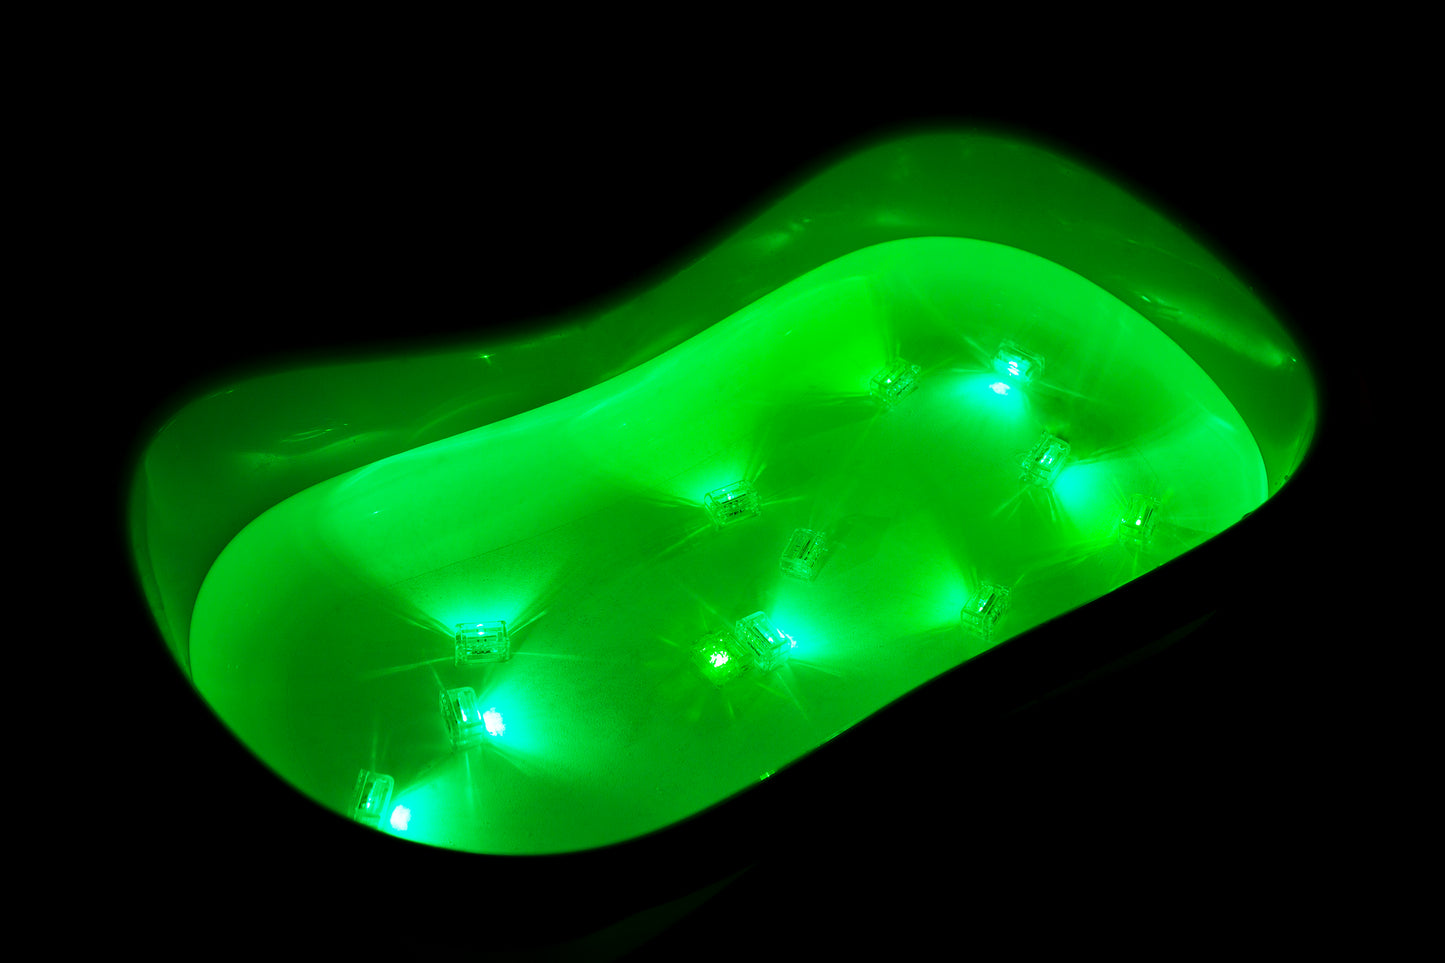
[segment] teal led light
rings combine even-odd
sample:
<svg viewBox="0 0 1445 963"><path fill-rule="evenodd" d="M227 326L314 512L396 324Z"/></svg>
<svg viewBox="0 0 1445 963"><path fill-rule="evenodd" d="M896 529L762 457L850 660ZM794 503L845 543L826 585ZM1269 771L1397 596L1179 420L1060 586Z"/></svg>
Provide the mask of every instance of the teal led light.
<svg viewBox="0 0 1445 963"><path fill-rule="evenodd" d="M392 811L388 821L391 828L397 831L406 831L409 825L411 814L409 807L398 805Z"/></svg>
<svg viewBox="0 0 1445 963"><path fill-rule="evenodd" d="M487 724L477 706L475 691L469 686L446 690L441 697L441 710L452 745L455 749L465 749L479 744L488 731Z"/></svg>
<svg viewBox="0 0 1445 963"><path fill-rule="evenodd" d="M815 580L822 566L827 549L826 533L804 528L799 528L794 531L787 544L780 559L780 568L789 575L807 581Z"/></svg>
<svg viewBox="0 0 1445 963"><path fill-rule="evenodd" d="M1116 531L1121 542L1129 546L1141 549L1147 547L1152 537L1158 521L1158 515L1161 504L1160 499L1144 494L1135 494L1129 498L1126 508L1119 521Z"/></svg>
<svg viewBox="0 0 1445 963"><path fill-rule="evenodd" d="M1020 480L1042 488L1050 488L1062 470L1071 450L1070 443L1045 431L1039 440L1021 462L1022 474Z"/></svg>
<svg viewBox="0 0 1445 963"><path fill-rule="evenodd" d="M992 642L996 625L1009 609L1011 593L1009 588L984 581L970 597L960 612L960 621L965 631L986 642Z"/></svg>
<svg viewBox="0 0 1445 963"><path fill-rule="evenodd" d="M775 627L767 614L760 611L739 620L735 626L734 632L740 646L748 651L754 664L762 671L770 671L785 663L796 642L790 636Z"/></svg>
<svg viewBox="0 0 1445 963"><path fill-rule="evenodd" d="M726 525L760 514L761 505L758 493L747 481L741 481L709 492L704 496L703 503L713 521L719 525Z"/></svg>
<svg viewBox="0 0 1445 963"><path fill-rule="evenodd" d="M454 664L459 665L507 661L511 657L510 641L505 621L465 623L455 625L454 642Z"/></svg>
<svg viewBox="0 0 1445 963"><path fill-rule="evenodd" d="M694 644L691 653L693 663L706 679L718 685L728 682L746 673L751 666L747 652L740 647L732 631L721 629L709 633Z"/></svg>
<svg viewBox="0 0 1445 963"><path fill-rule="evenodd" d="M1027 384L1041 377L1044 369L1044 360L1041 356L1026 351L1011 341L1005 341L998 350L993 360L993 369L1001 376L1012 380L1020 384Z"/></svg>
<svg viewBox="0 0 1445 963"><path fill-rule="evenodd" d="M352 818L361 823L377 827L382 814L385 810L394 790L394 779L390 776L362 769L358 774L354 788L351 812Z"/></svg>
<svg viewBox="0 0 1445 963"><path fill-rule="evenodd" d="M485 729L489 736L501 736L505 731L506 727L501 712L493 707L482 712L482 717Z"/></svg>
<svg viewBox="0 0 1445 963"><path fill-rule="evenodd" d="M873 396L888 406L894 405L917 388L920 366L901 359L895 359L872 377L870 384L870 391Z"/></svg>

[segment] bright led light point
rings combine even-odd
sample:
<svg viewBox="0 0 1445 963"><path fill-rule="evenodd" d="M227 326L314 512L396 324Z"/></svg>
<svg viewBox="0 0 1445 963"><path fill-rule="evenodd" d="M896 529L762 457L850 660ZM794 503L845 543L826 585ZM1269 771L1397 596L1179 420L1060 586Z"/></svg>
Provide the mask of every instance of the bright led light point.
<svg viewBox="0 0 1445 963"><path fill-rule="evenodd" d="M725 629L710 633L698 641L691 650L692 661L708 680L720 685L745 673L751 665L746 654L740 649L732 632Z"/></svg>
<svg viewBox="0 0 1445 963"><path fill-rule="evenodd" d="M494 706L484 711L482 715L483 721L488 735L493 736L501 736L505 731L505 725L502 714Z"/></svg>
<svg viewBox="0 0 1445 963"><path fill-rule="evenodd" d="M769 671L783 664L796 643L793 639L776 628L766 614L760 611L746 617L736 623L734 633L740 646L748 651L754 664L763 671Z"/></svg>
<svg viewBox="0 0 1445 963"><path fill-rule="evenodd" d="M1040 356L1027 352L1011 341L1005 341L1000 347L993 360L994 370L1001 376L1012 379L1022 384L1027 384L1042 376L1045 360Z"/></svg>
<svg viewBox="0 0 1445 963"><path fill-rule="evenodd" d="M1159 499L1143 494L1136 494L1130 497L1125 511L1118 522L1117 535L1124 544L1139 548L1145 547L1151 538L1156 524L1161 503Z"/></svg>
<svg viewBox="0 0 1445 963"><path fill-rule="evenodd" d="M408 827L411 814L410 809L405 806L398 805L393 810L389 819L389 823L392 828L398 831L405 831Z"/></svg>
<svg viewBox="0 0 1445 963"><path fill-rule="evenodd" d="M376 826L387 807L394 789L394 779L390 776L376 773L366 769L359 771L354 789L351 813L353 819L364 824Z"/></svg>
<svg viewBox="0 0 1445 963"><path fill-rule="evenodd" d="M784 572L797 578L810 581L816 578L821 567L827 548L825 533L803 528L794 531L781 557L780 566Z"/></svg>
<svg viewBox="0 0 1445 963"><path fill-rule="evenodd" d="M987 642L992 640L995 625L1009 608L1010 592L1008 588L985 582L981 584L963 607L960 614L960 621L965 630Z"/></svg>
<svg viewBox="0 0 1445 963"><path fill-rule="evenodd" d="M459 749L469 748L480 743L487 734L486 722L477 707L475 692L468 686L444 691L441 698L441 710L453 747Z"/></svg>
<svg viewBox="0 0 1445 963"><path fill-rule="evenodd" d="M455 656L454 661L456 665L507 661L511 657L510 642L505 621L461 623L455 626Z"/></svg>
<svg viewBox="0 0 1445 963"><path fill-rule="evenodd" d="M917 378L921 367L898 358L871 378L870 387L871 394L888 405L895 404L917 387Z"/></svg>
<svg viewBox="0 0 1445 963"><path fill-rule="evenodd" d="M1050 488L1062 470L1071 449L1069 443L1051 434L1046 431L1020 464L1023 470L1021 480L1043 488Z"/></svg>
<svg viewBox="0 0 1445 963"><path fill-rule="evenodd" d="M704 496L703 503L712 519L720 526L760 514L760 499L755 489L747 481L740 481L710 492Z"/></svg>

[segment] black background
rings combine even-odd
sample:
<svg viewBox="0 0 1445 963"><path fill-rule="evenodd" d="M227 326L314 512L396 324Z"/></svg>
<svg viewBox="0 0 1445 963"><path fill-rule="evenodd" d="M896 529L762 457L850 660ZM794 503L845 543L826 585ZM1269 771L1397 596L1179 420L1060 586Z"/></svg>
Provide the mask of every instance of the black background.
<svg viewBox="0 0 1445 963"><path fill-rule="evenodd" d="M105 414L120 487L140 446L169 409L208 385L262 366L471 340L482 328L520 329L659 277L829 156L921 121L976 125L1029 137L1089 163L1168 211L1218 251L1299 334L1327 382L1321 442L1257 550L1288 558L1267 583L1232 586L1236 600L1183 642L1094 684L962 732L909 731L904 720L832 766L826 798L732 827L754 870L639 953L648 960L736 953L966 950L998 936L1022 950L1040 943L1156 940L1167 951L1258 931L1272 942L1340 935L1369 845L1341 814L1357 785L1376 777L1365 749L1367 682L1335 672L1354 617L1334 599L1353 546L1319 521L1355 483L1356 451L1370 439L1379 387L1345 339L1363 310L1382 198L1362 188L1383 166L1364 144L1390 144L1392 119L1329 76L1299 84L1059 83L1033 97L1004 97L964 81L879 85L843 79L708 93L676 76L574 77L556 89L532 77L285 71L250 62L215 72L173 63L109 103L100 136L112 161L91 170L101 216L95 242L125 252L105 294L127 319L99 333L96 361L113 368ZM119 493L115 498L117 616L136 642L112 668L135 695L117 708L112 772L127 787L118 817L99 826L118 933L150 941L266 942L301 937L355 953L364 939L486 948L566 937L704 881L729 858L709 848L610 868L591 901L534 869L444 858L430 862L357 834L268 778L189 691L160 645L125 558ZM927 752L889 758L887 746L931 739Z"/></svg>

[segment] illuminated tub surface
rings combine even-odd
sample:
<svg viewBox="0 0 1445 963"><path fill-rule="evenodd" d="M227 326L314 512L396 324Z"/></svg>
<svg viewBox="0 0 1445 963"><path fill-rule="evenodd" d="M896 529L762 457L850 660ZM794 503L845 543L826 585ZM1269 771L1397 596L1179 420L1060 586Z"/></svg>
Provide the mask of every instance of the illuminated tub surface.
<svg viewBox="0 0 1445 963"><path fill-rule="evenodd" d="M1086 604L1222 532L1278 490L1301 460L1313 428L1314 390L1291 339L1245 287L1184 234L1106 181L1038 148L987 135L939 132L876 145L822 172L676 276L596 317L557 324L549 334L459 351L283 372L227 386L181 409L152 442L137 472L132 519L138 566L161 631L201 694L244 744L287 782L336 813L353 816L360 772L391 779L370 814L382 831L427 844L490 854L556 854L619 843L679 823L769 776L920 685L1019 634ZM788 637L783 665L725 678L749 653L724 632L757 611ZM470 664L455 658L455 627L504 620L511 658ZM443 719L442 692L467 687L477 698L472 745L454 748ZM755 492L757 511L718 525L703 497L742 480ZM809 579L785 572L783 555L799 529L826 536ZM1008 590L991 635L960 614L985 584ZM1048 436L1068 444L1055 476L1028 463ZM917 383L899 397L876 379L893 365Z"/></svg>

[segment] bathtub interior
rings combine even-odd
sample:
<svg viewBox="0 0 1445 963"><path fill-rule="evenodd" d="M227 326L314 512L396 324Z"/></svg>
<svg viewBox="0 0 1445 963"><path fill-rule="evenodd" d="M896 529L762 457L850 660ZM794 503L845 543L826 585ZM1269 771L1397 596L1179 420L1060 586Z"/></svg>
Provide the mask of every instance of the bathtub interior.
<svg viewBox="0 0 1445 963"><path fill-rule="evenodd" d="M1241 282L1179 230L1116 187L1053 154L996 136L939 134L877 146L817 175L674 277L592 317L563 320L541 334L444 353L284 371L222 387L178 411L144 453L133 490L132 530L138 566L162 634L204 699L242 742L292 787L346 816L360 769L389 774L396 786L378 829L426 844L496 855L572 852L635 838L685 819L764 779L913 689L1206 543L1277 493L1303 458L1313 432L1314 388L1295 342ZM760 610L795 641L785 665L716 685L691 657L696 641ZM473 749L453 751L437 706L438 693L465 685L499 722ZM515 651L505 663L454 665L452 631L459 622L505 619ZM986 639L960 626L960 609L984 582L1009 587L1009 609ZM720 527L709 520L702 496L742 479L757 489L761 513ZM798 528L826 532L829 549L813 581L788 577L778 558ZM1022 479L1024 459L1045 432L1069 442L1064 468L1047 488ZM916 389L891 404L877 398L870 380L898 358L918 366ZM1133 497L1158 507L1146 545L1121 537L1120 523ZM1043 359L1041 374L1027 382L995 364L1005 342Z"/></svg>

